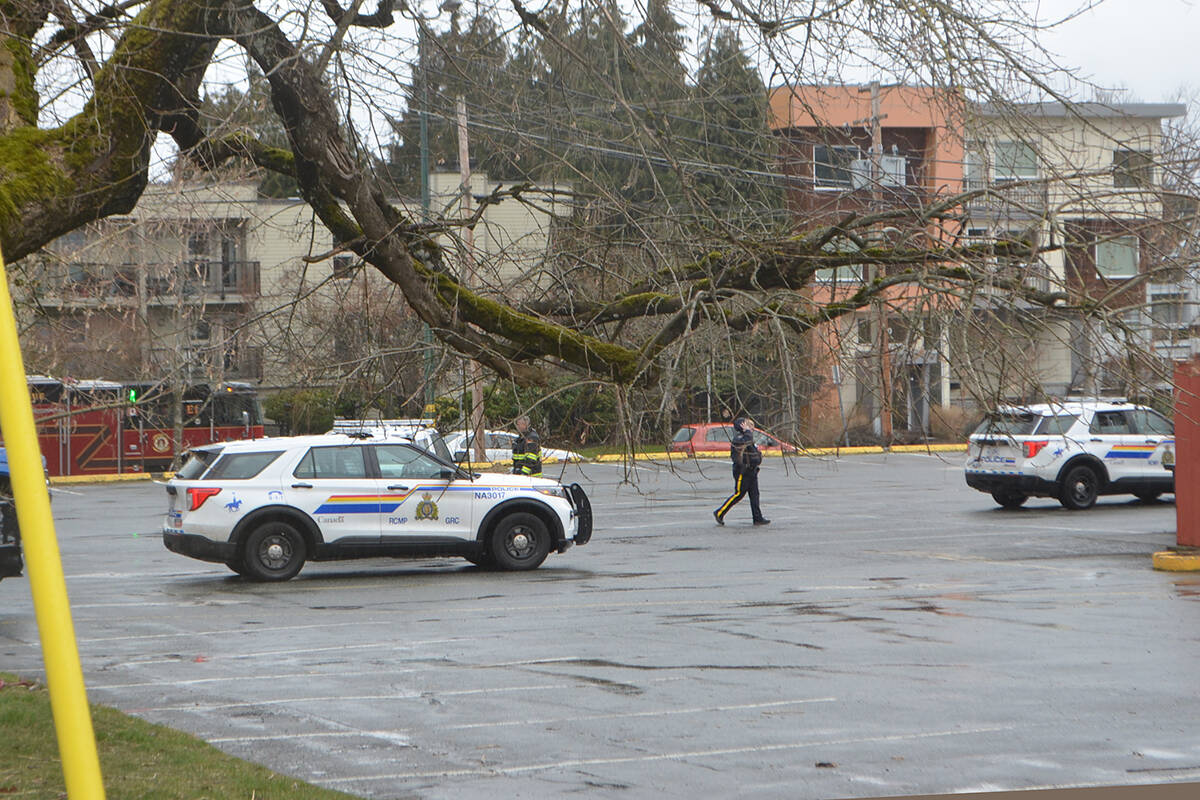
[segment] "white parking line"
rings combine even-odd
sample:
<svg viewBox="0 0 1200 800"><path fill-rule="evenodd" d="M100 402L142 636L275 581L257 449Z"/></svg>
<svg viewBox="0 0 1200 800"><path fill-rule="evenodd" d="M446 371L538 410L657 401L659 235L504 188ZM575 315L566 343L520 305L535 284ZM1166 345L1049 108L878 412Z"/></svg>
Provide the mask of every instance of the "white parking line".
<svg viewBox="0 0 1200 800"><path fill-rule="evenodd" d="M154 707L131 708L132 713L183 712L201 712L231 709L325 702L408 700L424 700L430 697L448 697L471 696L536 691L571 690L579 691L582 681L575 681L568 683L545 684L454 690L429 690L418 692L366 695L342 695L301 697L214 704L200 704ZM651 679L642 683L663 683L684 680L683 676Z"/></svg>
<svg viewBox="0 0 1200 800"><path fill-rule="evenodd" d="M490 727L555 724L625 718L658 717L704 713L714 713L772 708L812 703L835 702L837 697L809 698L757 703L618 713L552 718L442 726L441 730L459 730ZM363 737L407 740L407 732L394 730L346 730L342 731L326 731L290 734L211 738L206 740L209 744L239 743L314 738L346 738Z"/></svg>
<svg viewBox="0 0 1200 800"><path fill-rule="evenodd" d="M633 712L587 715L564 717L462 724L443 726L443 730L459 730L514 726L554 724L624 718L655 717L662 717L686 714L709 713L760 709L816 703L834 702L839 698L831 697L809 698L758 703Z"/></svg>
<svg viewBox="0 0 1200 800"><path fill-rule="evenodd" d="M785 743L773 745L763 745L618 757L567 760L506 767L494 767L423 772L391 773L366 776L326 779L314 778L309 781L319 785L329 785L365 782L416 779L498 775L508 775L556 769L629 763L641 763L755 753L765 753L809 748L898 741L910 741L930 738L984 734L1016 730L1018 726L997 726L969 729L956 729L882 736Z"/></svg>

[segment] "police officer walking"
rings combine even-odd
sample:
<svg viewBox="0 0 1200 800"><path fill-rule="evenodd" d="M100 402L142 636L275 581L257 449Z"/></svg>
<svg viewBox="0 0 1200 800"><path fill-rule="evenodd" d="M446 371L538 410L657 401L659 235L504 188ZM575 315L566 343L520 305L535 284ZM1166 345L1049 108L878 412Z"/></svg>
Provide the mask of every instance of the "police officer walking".
<svg viewBox="0 0 1200 800"><path fill-rule="evenodd" d="M518 435L512 445L512 473L533 477L542 477L542 466L539 435L530 425L528 416L522 415L517 418L514 423Z"/></svg>
<svg viewBox="0 0 1200 800"><path fill-rule="evenodd" d="M754 424L748 417L738 417L733 424L736 434L732 437L730 451L734 484L734 492L713 514L717 525L724 525L724 517L734 505L747 495L749 495L754 526L767 525L771 521L763 517L759 503L758 471L762 461L762 454L754 442Z"/></svg>

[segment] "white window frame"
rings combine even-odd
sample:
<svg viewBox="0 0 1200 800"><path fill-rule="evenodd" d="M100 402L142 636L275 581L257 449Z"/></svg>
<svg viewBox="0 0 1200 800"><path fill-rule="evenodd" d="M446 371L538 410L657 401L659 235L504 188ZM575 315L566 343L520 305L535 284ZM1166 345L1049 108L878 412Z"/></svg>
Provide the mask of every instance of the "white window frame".
<svg viewBox="0 0 1200 800"><path fill-rule="evenodd" d="M1038 161L1036 148L1030 143L1017 140L1002 140L993 143L993 157L992 161L993 179L997 183L1033 180L1038 179ZM1013 158L1007 159L1001 154L1009 148L1023 150L1022 155L1031 157L1032 163L1031 167L1027 164L1018 164L1017 153L1013 153Z"/></svg>
<svg viewBox="0 0 1200 800"><path fill-rule="evenodd" d="M822 190L837 190L842 191L852 188L853 180L853 172L852 163L862 157L862 150L856 145L836 145L816 144L813 148L813 179L815 188ZM822 167L835 174L839 172L844 173L845 180L828 177L822 177L818 171ZM828 160L832 153L839 153L850 157L841 162L835 163ZM820 151L825 151L825 161L819 158Z"/></svg>
<svg viewBox="0 0 1200 800"><path fill-rule="evenodd" d="M1097 275L1105 280L1127 280L1135 277L1139 274L1140 262L1140 242L1139 237L1132 235L1105 238L1097 241L1093 246L1093 261ZM1116 271L1110 268L1101 268L1101 255L1102 249L1122 246L1133 251L1133 263L1131 271Z"/></svg>

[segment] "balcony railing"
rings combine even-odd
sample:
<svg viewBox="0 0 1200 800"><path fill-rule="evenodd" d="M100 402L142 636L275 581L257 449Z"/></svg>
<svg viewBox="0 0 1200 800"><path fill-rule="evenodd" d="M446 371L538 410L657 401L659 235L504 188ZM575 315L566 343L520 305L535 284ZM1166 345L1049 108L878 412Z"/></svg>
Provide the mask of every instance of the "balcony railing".
<svg viewBox="0 0 1200 800"><path fill-rule="evenodd" d="M163 269L161 265L150 268L146 283L147 294L151 301L168 299L172 302L180 295L186 298L203 296L207 299L244 301L256 298L260 292L260 263L256 261L216 261L194 260Z"/></svg>
<svg viewBox="0 0 1200 800"><path fill-rule="evenodd" d="M986 187L982 185L968 185L968 192L986 188L988 192L973 198L966 203L967 211L989 216L1034 216L1044 214L1049 205L1048 188L1045 184L1029 184L1011 185L1003 183L995 183Z"/></svg>
<svg viewBox="0 0 1200 800"><path fill-rule="evenodd" d="M145 293L148 302L175 302L178 295L188 298L240 302L254 300L260 293L260 264L256 261L189 261L176 264L113 264L94 262L73 262L50 269L37 289L40 301L47 304L128 305L138 296L140 273L145 272Z"/></svg>
<svg viewBox="0 0 1200 800"><path fill-rule="evenodd" d="M158 347L151 349L149 356L150 365L159 370L182 371L192 380L261 380L263 373L263 349L258 346L237 346L226 349L201 343L176 348Z"/></svg>

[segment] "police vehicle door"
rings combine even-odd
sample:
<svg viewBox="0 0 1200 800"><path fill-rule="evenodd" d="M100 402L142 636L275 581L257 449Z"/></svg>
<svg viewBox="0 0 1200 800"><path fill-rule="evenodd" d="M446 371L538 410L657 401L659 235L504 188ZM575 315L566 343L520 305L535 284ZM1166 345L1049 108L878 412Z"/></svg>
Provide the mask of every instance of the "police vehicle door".
<svg viewBox="0 0 1200 800"><path fill-rule="evenodd" d="M472 502L475 488L471 481L457 478L456 472L416 447L400 443L372 445L372 449L378 464L381 481L381 520L382 538L428 536L473 538Z"/></svg>
<svg viewBox="0 0 1200 800"><path fill-rule="evenodd" d="M285 479L281 487L287 503L305 511L317 522L325 542L340 541L344 543L351 538L377 543L380 535L379 510L379 481L368 476L364 448L359 445L343 446L314 446L301 458L290 477Z"/></svg>
<svg viewBox="0 0 1200 800"><path fill-rule="evenodd" d="M1145 446L1155 448L1144 466L1149 468L1150 477L1161 477L1160 471L1163 467L1163 456L1167 445L1173 452L1174 435L1172 422L1156 412L1148 409L1135 409L1131 411L1139 441ZM1169 458L1167 463L1172 463Z"/></svg>
<svg viewBox="0 0 1200 800"><path fill-rule="evenodd" d="M1144 437L1136 436L1129 411L1096 411L1089 429L1089 441L1098 447L1094 452L1103 459L1110 482L1140 475L1145 470L1146 461L1155 447L1147 447L1143 441Z"/></svg>

